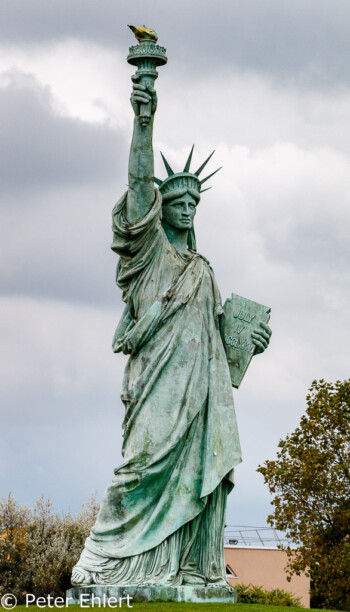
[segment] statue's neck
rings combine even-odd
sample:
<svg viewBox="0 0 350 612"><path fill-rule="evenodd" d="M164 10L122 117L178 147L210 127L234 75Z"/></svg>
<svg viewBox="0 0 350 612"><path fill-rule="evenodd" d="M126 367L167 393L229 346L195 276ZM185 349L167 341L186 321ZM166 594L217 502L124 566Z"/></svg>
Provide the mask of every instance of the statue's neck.
<svg viewBox="0 0 350 612"><path fill-rule="evenodd" d="M162 225L169 241L178 251L183 252L188 252L187 242L188 236L188 229L183 230L175 228L167 223L164 219Z"/></svg>

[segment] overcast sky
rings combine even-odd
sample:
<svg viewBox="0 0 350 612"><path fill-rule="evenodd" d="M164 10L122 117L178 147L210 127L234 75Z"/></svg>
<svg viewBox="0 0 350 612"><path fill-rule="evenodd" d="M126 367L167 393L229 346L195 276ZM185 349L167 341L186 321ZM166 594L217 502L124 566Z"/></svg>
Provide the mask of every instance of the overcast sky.
<svg viewBox="0 0 350 612"><path fill-rule="evenodd" d="M119 397L126 357L111 353L111 340L123 306L119 289L114 284L116 257L111 251L111 208L126 186L128 152L132 128L132 111L129 103L131 67L125 62L129 47L135 40L125 24L144 23L157 30L160 44L167 48L169 64L160 68L157 86L159 99L154 138L156 176L164 176L159 151L163 151L175 169L180 172L192 143L196 143L193 168L216 148L209 170L224 167L210 182L213 189L203 194L196 218L197 247L213 265L224 300L233 292L270 306L273 337L268 352L254 359L240 389L234 391L244 462L236 469L236 487L229 499L228 522L237 525L265 525L270 499L256 466L274 456L279 439L295 428L305 408L305 396L313 378L335 380L349 377L350 89L350 5L348 0L133 0L2 0L0 27L0 141L1 405L0 461L1 497L11 491L18 500L31 504L43 493L51 498L57 510L77 512L94 491L100 498L120 460L121 431L124 409Z"/></svg>

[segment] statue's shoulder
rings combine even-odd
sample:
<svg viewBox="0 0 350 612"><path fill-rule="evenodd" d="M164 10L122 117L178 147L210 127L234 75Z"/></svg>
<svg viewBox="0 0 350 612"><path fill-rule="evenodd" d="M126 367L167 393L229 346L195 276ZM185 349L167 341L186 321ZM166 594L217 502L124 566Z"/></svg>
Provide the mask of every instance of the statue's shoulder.
<svg viewBox="0 0 350 612"><path fill-rule="evenodd" d="M192 254L197 256L201 258L209 267L212 271L212 269L211 265L209 261L205 256L198 252L191 249L188 250L192 253Z"/></svg>

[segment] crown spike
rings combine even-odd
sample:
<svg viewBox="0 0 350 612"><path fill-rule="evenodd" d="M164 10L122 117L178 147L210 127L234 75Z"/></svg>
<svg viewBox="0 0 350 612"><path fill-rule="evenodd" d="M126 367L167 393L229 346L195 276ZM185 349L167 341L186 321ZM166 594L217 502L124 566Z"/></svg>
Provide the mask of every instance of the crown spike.
<svg viewBox="0 0 350 612"><path fill-rule="evenodd" d="M183 172L189 172L190 164L191 164L192 156L194 148L194 146L193 144L188 158L184 168Z"/></svg>
<svg viewBox="0 0 350 612"><path fill-rule="evenodd" d="M211 158L214 153L215 153L215 149L203 163L200 167L194 174L197 176L199 176L199 175L202 171Z"/></svg>
<svg viewBox="0 0 350 612"><path fill-rule="evenodd" d="M174 174L173 170L172 169L162 153L161 151L161 155L165 166L168 173L168 176L173 176Z"/></svg>
<svg viewBox="0 0 350 612"><path fill-rule="evenodd" d="M223 167L219 167L219 168L209 175L204 179L201 181L200 182L201 185L205 182L220 170Z"/></svg>
<svg viewBox="0 0 350 612"><path fill-rule="evenodd" d="M206 188L202 190L200 190L200 194L201 194L206 191L211 189L213 187L208 187L210 188Z"/></svg>
<svg viewBox="0 0 350 612"><path fill-rule="evenodd" d="M161 185L163 181L155 177L153 179L155 183L159 186Z"/></svg>

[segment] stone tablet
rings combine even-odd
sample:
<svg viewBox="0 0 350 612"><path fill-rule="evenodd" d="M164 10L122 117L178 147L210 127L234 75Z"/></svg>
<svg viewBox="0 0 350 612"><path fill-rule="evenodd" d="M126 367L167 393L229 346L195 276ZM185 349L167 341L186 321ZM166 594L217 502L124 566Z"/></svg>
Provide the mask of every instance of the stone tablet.
<svg viewBox="0 0 350 612"><path fill-rule="evenodd" d="M233 293L231 299L227 299L224 306L223 339L231 376L232 386L238 388L246 372L256 348L251 335L254 330L258 328L261 322L268 324L270 317L271 308L265 306Z"/></svg>

